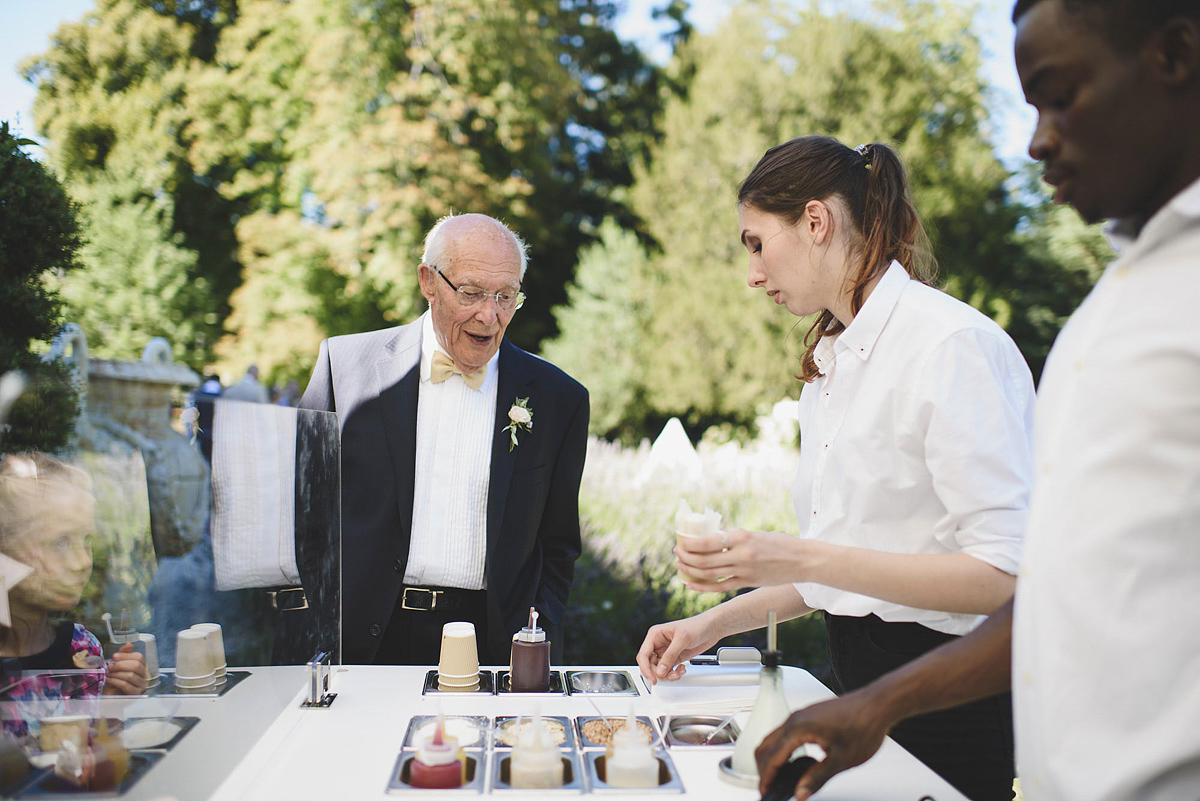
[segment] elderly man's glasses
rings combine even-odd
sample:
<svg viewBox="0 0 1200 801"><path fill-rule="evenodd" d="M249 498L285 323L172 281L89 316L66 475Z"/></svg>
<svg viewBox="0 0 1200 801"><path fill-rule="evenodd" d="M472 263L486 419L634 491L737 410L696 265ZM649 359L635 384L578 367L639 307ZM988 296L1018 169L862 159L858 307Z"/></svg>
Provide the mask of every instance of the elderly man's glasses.
<svg viewBox="0 0 1200 801"><path fill-rule="evenodd" d="M467 307L475 306L486 301L489 297L494 299L498 307L505 312L514 311L521 308L525 299L524 293L503 290L493 293L489 293L478 287L471 285L457 286L446 277L439 268L433 265L428 265L456 292L460 305Z"/></svg>

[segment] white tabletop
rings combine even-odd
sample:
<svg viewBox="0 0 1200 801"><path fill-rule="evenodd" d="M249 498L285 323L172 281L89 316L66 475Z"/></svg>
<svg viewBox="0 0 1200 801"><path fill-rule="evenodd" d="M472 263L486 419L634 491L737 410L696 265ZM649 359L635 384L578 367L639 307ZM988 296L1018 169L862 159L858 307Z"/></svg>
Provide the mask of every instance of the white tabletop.
<svg viewBox="0 0 1200 801"><path fill-rule="evenodd" d="M387 787L412 716L433 714L495 716L533 714L535 702L542 714L575 718L598 714L625 716L632 702L636 714L654 717L691 712L714 714L721 708L733 709L752 701L758 690L753 668L694 667L682 683L648 688L635 668L619 668L632 676L640 693L635 697L596 694L540 696L441 693L421 694L428 667L346 666L335 671L332 688L338 697L328 709L304 709L300 705L307 695L299 668L252 668L256 675L213 704L199 725L134 788L137 799L169 794L181 800L211 798L218 801L279 799L378 799L428 796L429 791L405 791L389 796ZM964 797L890 739L870 761L831 780L816 797L828 801L961 801ZM758 791L734 786L720 779L719 761L732 753L732 747L671 748L669 752L688 799L757 800ZM804 669L785 667L785 690L791 706L800 707L833 695ZM278 704L279 694L272 690L269 702L250 696L280 685L285 676L297 690L263 731L260 719L267 705ZM636 801L678 798L680 793L623 791L618 794ZM553 794L549 791L501 791L494 794L525 797ZM213 772L226 777L214 793L211 780ZM744 722L749 713L741 712L735 720Z"/></svg>

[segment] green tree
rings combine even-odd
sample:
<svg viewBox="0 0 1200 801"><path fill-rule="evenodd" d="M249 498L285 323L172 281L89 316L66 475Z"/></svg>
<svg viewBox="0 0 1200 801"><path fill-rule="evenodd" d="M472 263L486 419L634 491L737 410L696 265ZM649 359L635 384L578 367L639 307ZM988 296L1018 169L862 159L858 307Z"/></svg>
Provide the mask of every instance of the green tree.
<svg viewBox="0 0 1200 801"><path fill-rule="evenodd" d="M7 123L0 123L0 375L17 369L28 376L31 387L12 407L8 431L0 430L0 443L8 452L34 449L52 452L61 450L69 439L78 411L78 390L72 385L69 367L61 360L44 363L36 351L43 351L61 326L62 303L47 276L53 272L64 274L79 267L76 254L81 242L75 206L51 172L20 149L30 142L12 137Z"/></svg>
<svg viewBox="0 0 1200 801"><path fill-rule="evenodd" d="M1021 349L1035 374L1039 375L1054 339L1066 321L1115 255L1098 225L1086 225L1071 207L1054 205L1044 184L1031 165L1024 194L1032 199L1025 220L1010 236L1015 255L1010 266L1005 295L996 299L997 318L1007 323L1006 328Z"/></svg>
<svg viewBox="0 0 1200 801"><path fill-rule="evenodd" d="M618 0L506 0L481 4L472 0L292 0L188 0L97 0L96 10L79 23L61 26L50 51L27 62L24 73L40 87L34 113L55 165L71 178L71 189L99 222L127 204L154 218L153 227L187 280L164 283L203 290L165 294L159 308L195 368L218 354L228 362L259 361L275 378L306 376L310 360L280 338L299 328L309 348L313 338L403 320L420 308L414 275L422 236L435 219L452 211L482 211L504 218L530 241L534 259L525 288L530 299L509 334L530 348L555 330L550 306L562 302L579 246L591 241L604 216L635 224L615 189L632 181L630 165L654 137L660 71L611 31ZM277 321L297 313L307 315L290 327Z"/></svg>
<svg viewBox="0 0 1200 801"><path fill-rule="evenodd" d="M1039 221L1005 189L1009 176L985 138L987 86L981 80L979 43L970 33L971 11L956 3L921 0L888 0L872 4L873 16L822 13L817 5L800 9L789 3L758 0L739 4L716 31L691 35L668 70L673 78L681 71L692 75L686 90L666 101L662 137L643 168L636 170L631 203L656 246L632 279L647 288L644 302L652 311L634 346L634 360L642 368L620 392L647 398L646 422L676 414L697 430L721 420L746 426L766 403L798 394L797 363L806 326L744 286L745 254L737 238L736 187L766 149L795 135L830 134L850 144L883 140L896 148L909 167L917 204L931 234L947 288L1009 326L1037 370L1064 306L1076 303L1086 289L1071 266L1061 267L1048 248L1032 249L1019 224ZM605 367L602 362L579 360L568 367L589 387ZM571 341L592 336L587 328L563 330L561 352L584 353L584 347Z"/></svg>
<svg viewBox="0 0 1200 801"><path fill-rule="evenodd" d="M65 276L61 282L61 294L73 321L79 323L89 338L89 349L99 358L135 358L150 339L159 335L173 342L193 343L204 340L204 325L196 314L187 312L203 308L212 291L207 277L196 275L197 252L181 246L182 235L171 230L172 200L170 196L134 201L103 202L95 191L86 215L89 242L80 249L79 259L87 268Z"/></svg>
<svg viewBox="0 0 1200 801"><path fill-rule="evenodd" d="M630 425L647 417L649 404L642 391L645 385L638 356L638 338L650 323L650 311L645 302L645 288L641 285L647 254L635 235L610 219L601 224L599 242L583 250L573 283L568 289L568 303L555 309L559 329L568 332L587 332L587 336L565 336L547 343L542 355L569 370L581 369L587 371L587 385L592 398L590 424L592 430L606 437L634 440L641 435L640 427Z"/></svg>
<svg viewBox="0 0 1200 801"><path fill-rule="evenodd" d="M228 296L240 281L240 268L234 257L233 219L240 212L217 192L208 178L191 169L184 136L188 123L186 97L198 71L211 60L215 39L236 10L235 2L150 2L146 0L97 0L95 9L78 22L62 24L54 35L52 48L22 64L24 76L39 86L33 112L39 132L47 138L49 159L85 211L93 246L80 255L90 270L67 278L63 288L72 316L84 321L91 348L100 356L135 358L148 339L159 334L171 340L184 361L199 369L210 360L228 308ZM94 294L120 285L120 299ZM120 320L121 303L133 303L128 319Z"/></svg>
<svg viewBox="0 0 1200 801"><path fill-rule="evenodd" d="M423 306L414 277L423 234L437 218L452 211L479 210L505 219L530 242L534 260L525 285L530 299L509 330L512 339L531 348L555 328L549 307L563 299L579 246L590 241L600 220L609 214L630 221L612 189L631 180L628 164L652 134L657 72L634 49L619 42L609 27L617 6L608 0L564 4L533 0L480 4L466 0L358 5L336 0L298 0L285 7L261 0L241 4L239 22L221 35L217 57L227 70L208 73L193 91L192 158L200 171L227 178L219 187L232 202L253 209L237 223L247 287L233 298L232 336L221 351L226 360L248 361L256 351L282 355L283 314L305 308L304 338L386 325L413 317ZM308 358L289 362L306 372Z"/></svg>

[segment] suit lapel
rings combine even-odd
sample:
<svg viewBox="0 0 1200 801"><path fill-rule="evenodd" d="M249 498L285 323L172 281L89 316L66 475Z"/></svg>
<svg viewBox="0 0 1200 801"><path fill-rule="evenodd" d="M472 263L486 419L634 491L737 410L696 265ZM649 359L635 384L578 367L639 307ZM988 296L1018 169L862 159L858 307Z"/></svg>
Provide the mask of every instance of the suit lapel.
<svg viewBox="0 0 1200 801"><path fill-rule="evenodd" d="M508 411L518 397L528 397L532 377L526 366L527 355L506 341L501 346L498 363L499 375L492 449L487 508L487 558L490 565L496 544L500 541L501 526L509 493L513 468L519 449L509 450L510 439L508 433L501 430L509 424Z"/></svg>
<svg viewBox="0 0 1200 801"><path fill-rule="evenodd" d="M407 541L411 534L414 486L418 396L420 383L421 325L419 320L402 328L396 337L385 346L387 356L376 363L376 368L385 438L395 478L395 493L401 528L399 534Z"/></svg>

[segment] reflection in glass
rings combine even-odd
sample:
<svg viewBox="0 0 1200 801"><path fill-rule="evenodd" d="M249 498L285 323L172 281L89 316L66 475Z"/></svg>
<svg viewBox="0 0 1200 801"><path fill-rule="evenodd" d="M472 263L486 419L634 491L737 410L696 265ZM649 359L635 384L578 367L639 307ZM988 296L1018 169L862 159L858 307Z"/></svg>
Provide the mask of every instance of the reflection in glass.
<svg viewBox="0 0 1200 801"><path fill-rule="evenodd" d="M80 602L93 572L92 540L96 532L95 505L91 481L86 471L46 454L31 453L0 456L0 583L6 591L0 606L0 653L3 657L2 698L16 704L3 710L5 732L19 738L41 731L40 721L67 713L65 702L101 694L140 694L149 685L145 659L129 645L117 650L106 664L98 638L70 615Z"/></svg>

